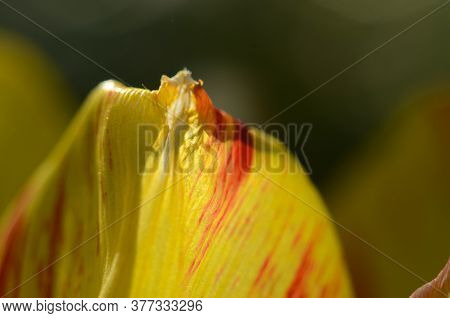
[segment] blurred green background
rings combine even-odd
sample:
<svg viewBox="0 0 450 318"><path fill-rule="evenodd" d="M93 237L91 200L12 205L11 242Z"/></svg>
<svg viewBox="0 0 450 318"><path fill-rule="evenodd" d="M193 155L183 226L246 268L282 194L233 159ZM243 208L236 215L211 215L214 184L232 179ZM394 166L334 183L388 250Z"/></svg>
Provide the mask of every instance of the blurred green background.
<svg viewBox="0 0 450 318"><path fill-rule="evenodd" d="M132 86L157 88L162 74L172 75L185 66L192 71L194 78L201 78L216 105L246 122L261 124L360 58L423 17L445 1L429 0L361 0L247 1L125 0L70 1L44 0L38 1L10 0L10 4L41 26L47 29ZM336 184L335 176L340 173L340 167L368 144L374 134L384 130L392 115L406 108L404 101L430 88L441 87L450 80L450 46L449 35L450 7L437 12L286 112L271 121L278 123L313 123L313 129L304 149L313 171L311 177L328 199L329 185ZM76 102L69 104L67 112L74 114L84 98L94 86L112 76L0 2L0 28L20 34L42 49L57 67L75 96ZM388 293L366 292L359 295L381 295L408 296L407 291L421 283L414 278L405 289ZM431 242L446 258L449 254L450 239ZM430 280L437 268L421 274ZM409 210L408 218L423 212ZM298 145L290 144L293 151L299 153ZM446 210L442 217L447 222L450 214ZM419 145L427 152L427 141ZM431 260L435 268L439 260ZM431 161L424 166L435 164Z"/></svg>

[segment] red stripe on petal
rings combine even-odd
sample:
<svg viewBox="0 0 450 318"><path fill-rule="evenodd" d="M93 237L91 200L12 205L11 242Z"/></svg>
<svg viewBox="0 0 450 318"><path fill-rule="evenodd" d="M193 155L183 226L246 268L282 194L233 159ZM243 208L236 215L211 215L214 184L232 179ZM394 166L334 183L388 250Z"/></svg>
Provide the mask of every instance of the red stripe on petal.
<svg viewBox="0 0 450 318"><path fill-rule="evenodd" d="M24 230L25 214L31 195L29 189L25 189L22 193L18 200L13 213L10 225L8 227L2 240L4 248L4 253L0 265L0 297L18 297L19 295L20 288L16 288L21 284L20 280L22 267L21 263L23 248L25 244L25 234ZM14 286L8 286L9 277L13 277L13 282ZM11 292L7 288L12 288Z"/></svg>
<svg viewBox="0 0 450 318"><path fill-rule="evenodd" d="M197 252L189 267L188 277L197 270L206 254L214 238L219 233L228 214L232 209L235 203L239 189L246 175L250 172L253 159L253 140L251 135L246 127L240 123L233 120L226 114L218 110L212 105L211 101L205 91L198 85L194 90L197 103L197 108L201 119L209 123L214 123L215 127L213 132L218 144L218 150L222 147L223 143L227 141L232 141L231 149L228 152L227 158L222 162L211 198L205 206L199 218L199 224L205 224L204 231L197 247Z"/></svg>
<svg viewBox="0 0 450 318"><path fill-rule="evenodd" d="M63 219L63 211L65 200L65 178L61 178L61 181L59 182L57 196L54 205L54 211L51 225L50 230L49 254L48 255L47 264L43 267L47 269L42 273L43 277L42 294L45 297L52 297L54 289L54 264L57 259L58 252L62 243L63 237L62 233Z"/></svg>
<svg viewBox="0 0 450 318"><path fill-rule="evenodd" d="M322 226L318 225L315 229L301 258L300 262L298 266L293 280L286 293L286 297L293 298L307 297L309 295L307 293L308 287L305 280L309 275L309 274L314 268L314 258L313 256L314 250L322 232Z"/></svg>

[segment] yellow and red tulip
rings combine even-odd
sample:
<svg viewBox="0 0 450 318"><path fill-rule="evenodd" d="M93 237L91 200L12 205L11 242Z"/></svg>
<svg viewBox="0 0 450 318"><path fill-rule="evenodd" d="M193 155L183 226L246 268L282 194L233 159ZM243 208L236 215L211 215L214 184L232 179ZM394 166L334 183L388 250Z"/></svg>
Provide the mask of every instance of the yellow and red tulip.
<svg viewBox="0 0 450 318"><path fill-rule="evenodd" d="M187 71L182 71L172 78L163 77L161 87L156 91L125 87L114 81L103 82L90 95L57 147L32 177L0 222L0 295L5 296L113 297L336 297L353 295L337 238L320 197L296 160L281 143L256 129L248 127L213 106L201 83L192 80ZM274 172L272 166L282 167ZM151 134L144 127L152 127Z"/></svg>

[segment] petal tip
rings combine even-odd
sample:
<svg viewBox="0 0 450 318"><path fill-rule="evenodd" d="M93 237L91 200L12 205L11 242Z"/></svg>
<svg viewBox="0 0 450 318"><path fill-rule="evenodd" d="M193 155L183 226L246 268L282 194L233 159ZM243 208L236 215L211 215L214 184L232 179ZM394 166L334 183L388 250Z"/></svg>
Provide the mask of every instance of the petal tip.
<svg viewBox="0 0 450 318"><path fill-rule="evenodd" d="M198 84L198 82L193 79L191 71L190 71L186 68L184 68L184 69L180 71L175 75L174 76L169 78L168 76L164 75L162 76L161 80L161 84L168 83L169 83L176 86L183 86L192 87Z"/></svg>

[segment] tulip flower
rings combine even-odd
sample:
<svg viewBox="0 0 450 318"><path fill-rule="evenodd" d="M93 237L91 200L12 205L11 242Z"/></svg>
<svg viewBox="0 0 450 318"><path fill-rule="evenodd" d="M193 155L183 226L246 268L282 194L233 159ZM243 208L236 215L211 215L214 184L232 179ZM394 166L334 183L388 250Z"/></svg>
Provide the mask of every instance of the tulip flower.
<svg viewBox="0 0 450 318"><path fill-rule="evenodd" d="M55 149L32 176L2 218L0 224L0 295L24 297L278 297L345 297L353 294L338 240L321 198L305 174L297 160L281 143L257 129L246 126L214 106L200 82L194 81L188 71L182 71L171 78L163 77L158 91L126 87L115 81L104 82L94 89Z"/></svg>

